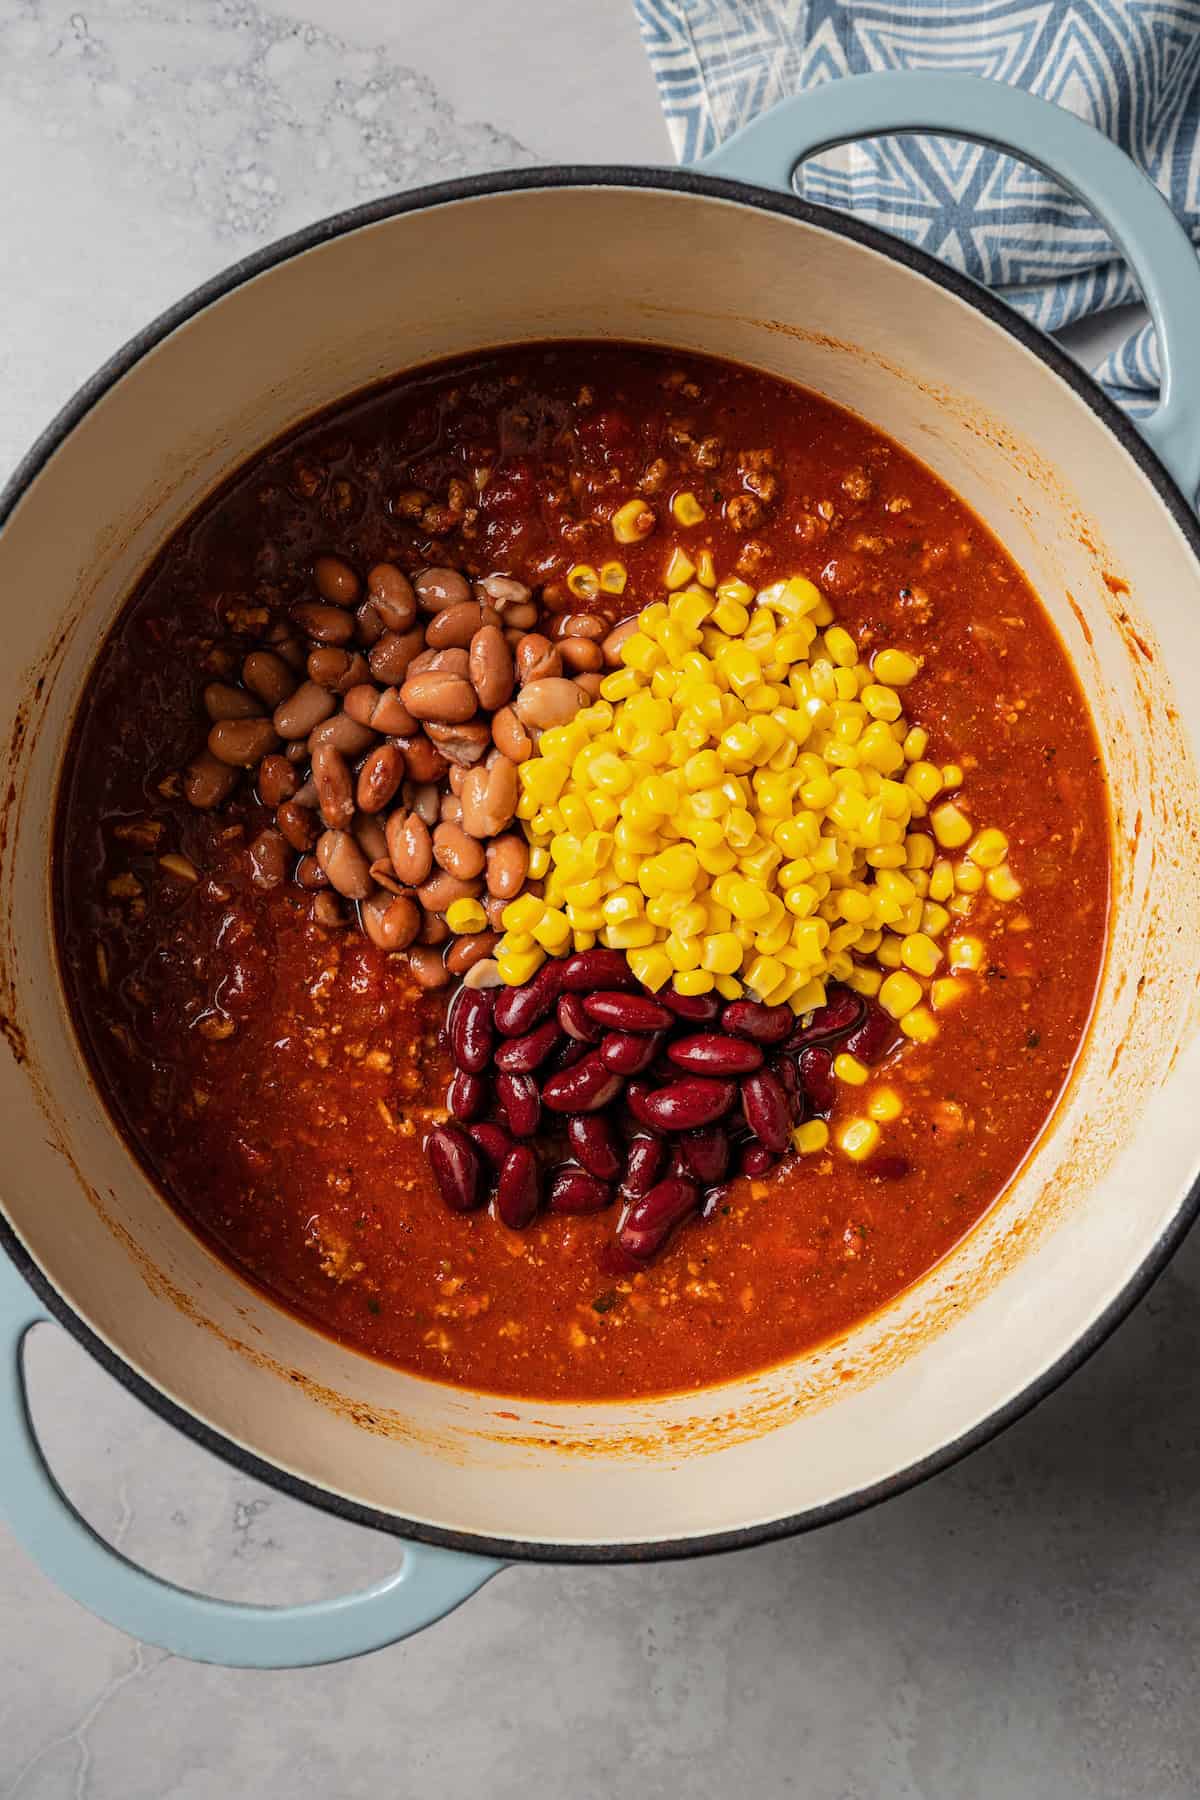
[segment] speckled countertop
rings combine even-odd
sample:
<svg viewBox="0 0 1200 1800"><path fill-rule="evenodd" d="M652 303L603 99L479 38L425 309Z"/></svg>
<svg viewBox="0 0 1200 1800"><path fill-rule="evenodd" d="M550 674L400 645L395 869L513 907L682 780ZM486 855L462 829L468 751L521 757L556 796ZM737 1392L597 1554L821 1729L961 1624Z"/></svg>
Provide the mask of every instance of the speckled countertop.
<svg viewBox="0 0 1200 1800"><path fill-rule="evenodd" d="M407 1800L408 1796L670 1800L794 1794L813 1800L1191 1800L1200 1790L1200 1734L1195 1703L1200 1554L1194 1522L1200 1486L1200 1244L1192 1242L1122 1332L1063 1391L969 1463L878 1511L806 1539L707 1562L625 1570L513 1569L455 1616L409 1644L347 1666L285 1675L195 1667L133 1643L62 1598L0 1532L0 1800ZM459 0L295 0L298 12L265 0L0 0L0 472L6 470L80 380L156 311L245 251L326 212L392 189L484 168L554 160L667 160L667 142L626 0ZM255 1486L153 1420L57 1330L39 1330L30 1349L35 1415L55 1468L86 1516L131 1555L173 1578L225 1596L282 1603L360 1587L393 1567L394 1547Z"/></svg>

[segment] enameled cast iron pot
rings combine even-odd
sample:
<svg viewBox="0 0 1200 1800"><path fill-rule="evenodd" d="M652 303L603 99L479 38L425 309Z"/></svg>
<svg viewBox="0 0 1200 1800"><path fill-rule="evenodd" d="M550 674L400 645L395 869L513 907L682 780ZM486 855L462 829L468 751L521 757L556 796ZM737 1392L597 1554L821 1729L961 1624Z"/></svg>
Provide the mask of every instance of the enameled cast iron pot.
<svg viewBox="0 0 1200 1800"><path fill-rule="evenodd" d="M1200 266L1163 200L1117 149L1067 114L1009 88L962 77L888 76L849 79L780 106L693 172L585 168L522 172L426 189L331 219L238 266L157 322L98 374L37 444L0 500L1 712L11 759L0 831L0 1112L6 1132L0 1220L0 1500L13 1529L55 1581L111 1622L187 1656L230 1663L285 1666L341 1658L397 1639L442 1615L509 1560L602 1561L684 1556L781 1537L866 1506L945 1466L1019 1415L1088 1355L1149 1285L1191 1223L1199 1197L1200 794L1194 722L1200 715L1200 534L1192 509L1200 479ZM527 1404L450 1389L371 1363L280 1312L214 1258L160 1199L117 1135L85 1070L63 1002L48 901L50 820L68 726L97 649L137 576L167 537L231 470L311 413L371 382L453 353L550 336L637 339L729 357L814 388L893 434L978 510L1035 584L1070 649L1094 711L1111 789L1116 863L1111 943L1094 1022L1068 1096L1009 1192L942 1266L847 1339L790 1365L694 1395L630 1404ZM379 1587L330 1604L269 1610L214 1602L159 1582L100 1543L52 1484L28 1420L19 1356L28 1326L53 1315L137 1395L200 1442L277 1487L406 1540L401 1571ZM889 237L791 196L796 162L831 143L895 130L936 131L1007 147L1061 179L1099 213L1141 276L1168 370L1161 409L1137 432L1060 352L984 291Z"/></svg>

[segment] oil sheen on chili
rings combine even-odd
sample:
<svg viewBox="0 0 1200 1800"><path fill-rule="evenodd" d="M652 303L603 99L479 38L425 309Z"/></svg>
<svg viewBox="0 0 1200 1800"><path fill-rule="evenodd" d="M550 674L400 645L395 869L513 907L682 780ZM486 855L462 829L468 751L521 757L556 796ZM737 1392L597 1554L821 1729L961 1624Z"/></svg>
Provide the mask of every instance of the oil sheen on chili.
<svg viewBox="0 0 1200 1800"><path fill-rule="evenodd" d="M1108 808L1089 713L1061 644L1029 586L1001 546L945 485L884 435L813 394L735 366L628 345L535 345L440 366L350 399L249 463L175 534L129 601L100 654L75 731L57 820L56 887L62 961L81 1039L123 1134L172 1204L244 1277L344 1343L428 1377L504 1394L561 1398L631 1396L706 1386L796 1356L879 1308L946 1254L1005 1187L1057 1102L1087 1023L1104 946L1109 878ZM204 742L203 685L235 669L268 622L311 593L314 558L334 553L362 571L384 558L411 572L432 563L525 580L549 611L582 610L564 584L572 566L622 560L627 587L583 603L616 622L660 597L668 532L618 548L610 517L632 493L668 498L682 488L700 497L707 519L688 541L755 585L799 573L818 583L855 639L897 645L925 659L904 708L930 735L929 757L968 769L974 815L1007 834L1022 896L1007 907L978 904L987 962L930 1044L904 1042L874 1077L902 1097L902 1115L886 1126L890 1180L836 1151L789 1159L767 1180L741 1179L714 1217L689 1223L644 1273L604 1274L611 1216L543 1216L524 1232L507 1231L490 1213L452 1214L438 1197L421 1145L440 1112L448 1072L441 1032L449 990L419 990L406 965L352 928L324 929L293 883L262 893L252 884L245 844L271 816L246 781L221 809L196 812L183 797L178 773ZM861 1105L856 1089L842 1088L831 1125ZM768 450L774 479L745 484Z"/></svg>

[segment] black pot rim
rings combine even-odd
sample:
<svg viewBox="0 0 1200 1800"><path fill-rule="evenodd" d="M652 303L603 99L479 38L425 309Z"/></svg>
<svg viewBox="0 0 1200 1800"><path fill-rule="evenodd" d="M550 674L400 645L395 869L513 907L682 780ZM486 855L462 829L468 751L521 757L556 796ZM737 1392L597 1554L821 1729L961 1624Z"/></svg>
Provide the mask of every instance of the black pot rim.
<svg viewBox="0 0 1200 1800"><path fill-rule="evenodd" d="M1055 343L990 292L922 251L848 215L784 194L692 171L615 165L564 165L489 174L428 186L331 215L252 254L197 288L128 341L81 387L26 453L0 494L0 530L36 477L80 421L137 362L194 315L259 275L303 253L364 227L407 213L505 193L574 187L604 187L675 191L701 198L731 201L801 221L866 246L959 297L1013 337L1055 373L1106 425L1151 484L1200 561L1200 524L1187 499L1137 429L1095 382ZM403 1539L513 1561L571 1564L614 1564L683 1559L742 1549L809 1531L868 1509L931 1478L992 1439L1042 1401L1094 1354L1155 1282L1200 1213L1199 1179L1120 1292L1069 1349L1018 1394L954 1440L886 1479L804 1512L721 1532L633 1544L528 1542L452 1530L397 1517L302 1480L227 1438L157 1388L103 1342L34 1263L6 1219L0 1215L0 1245L51 1313L108 1373L170 1425L241 1471L329 1514Z"/></svg>

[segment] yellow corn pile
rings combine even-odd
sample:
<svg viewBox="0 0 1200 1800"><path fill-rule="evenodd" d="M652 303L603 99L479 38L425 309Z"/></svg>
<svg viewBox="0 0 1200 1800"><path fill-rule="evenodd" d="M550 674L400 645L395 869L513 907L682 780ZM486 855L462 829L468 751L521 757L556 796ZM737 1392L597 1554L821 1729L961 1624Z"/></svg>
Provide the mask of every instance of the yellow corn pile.
<svg viewBox="0 0 1200 1800"><path fill-rule="evenodd" d="M670 598L645 608L598 700L568 725L543 731L535 755L520 766L519 816L531 845L530 876L544 881L541 897L527 891L507 907L496 960L506 983L526 981L546 957L599 944L624 949L639 980L655 991L670 981L681 994L750 995L803 1013L823 1003L826 979L837 979L878 998L913 1039L933 1037L937 1023L925 1000L951 1004L958 970L978 967L982 948L974 938L947 938L983 888L1002 901L1019 894L1001 831L977 830L957 798L963 770L927 761L927 734L904 719L902 691L920 672L917 660L897 648L880 649L866 662L814 584L797 576L756 593L738 579L718 583L677 548L665 574Z"/></svg>

